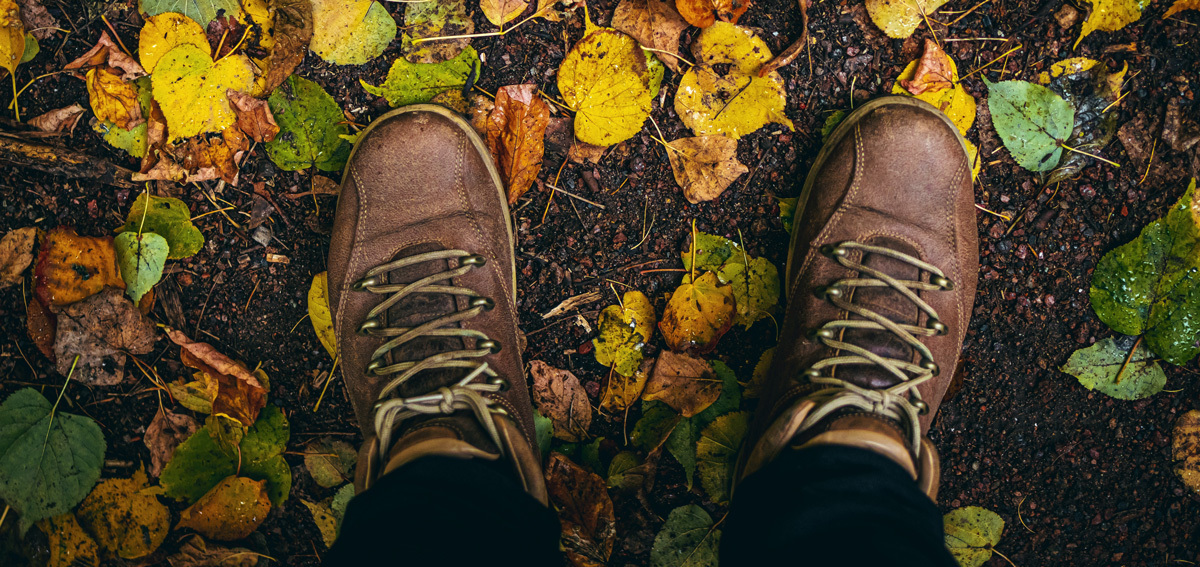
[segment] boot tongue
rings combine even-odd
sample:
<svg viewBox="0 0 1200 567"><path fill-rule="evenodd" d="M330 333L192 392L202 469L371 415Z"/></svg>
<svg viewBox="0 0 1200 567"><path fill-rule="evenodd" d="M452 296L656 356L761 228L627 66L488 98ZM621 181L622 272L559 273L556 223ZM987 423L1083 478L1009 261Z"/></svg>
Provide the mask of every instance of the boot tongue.
<svg viewBox="0 0 1200 567"><path fill-rule="evenodd" d="M919 322L920 310L912 301L890 286L855 288L850 302L869 310L899 324L915 325ZM890 331L870 329L849 329L844 332L843 341L859 346L884 358L913 361L914 355L912 347ZM875 389L887 388L899 382L898 378L884 369L874 365L843 365L835 368L835 376L860 386ZM911 264L880 254L864 253L860 263L873 269L878 270L898 280L919 280L920 270ZM878 238L869 244L891 249L918 258L918 252L906 243L888 238ZM850 319L861 320L866 318L851 314ZM864 273L858 277L871 277Z"/></svg>

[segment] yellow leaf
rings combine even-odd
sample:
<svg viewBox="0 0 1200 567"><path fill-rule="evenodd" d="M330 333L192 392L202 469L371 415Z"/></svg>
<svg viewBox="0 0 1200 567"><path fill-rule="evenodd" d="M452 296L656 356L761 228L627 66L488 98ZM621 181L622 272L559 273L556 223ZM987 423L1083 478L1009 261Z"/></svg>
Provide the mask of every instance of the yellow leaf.
<svg viewBox="0 0 1200 567"><path fill-rule="evenodd" d="M153 553L165 539L170 527L170 514L168 509L158 501L156 494L161 490L150 487L144 469L138 469L130 479L110 479L99 484L81 503L77 512L80 522L95 538L100 547L108 554L128 559L136 559Z"/></svg>
<svg viewBox="0 0 1200 567"><path fill-rule="evenodd" d="M717 22L701 32L691 48L698 64L687 71L681 79L674 103L675 109L681 120L697 135L724 135L736 140L770 123L776 123L795 129L784 113L786 103L781 75L773 71L760 78L759 71L773 57L767 45L749 29L723 22Z"/></svg>
<svg viewBox="0 0 1200 567"><path fill-rule="evenodd" d="M891 38L906 38L912 35L918 26L925 21L926 16L932 14L949 0L866 0L866 7L873 22Z"/></svg>
<svg viewBox="0 0 1200 567"><path fill-rule="evenodd" d="M206 54L211 54L210 46L203 28L192 19L179 13L168 12L149 17L140 32L138 51L140 63L147 73L152 73L159 60L178 45L191 44L199 48Z"/></svg>
<svg viewBox="0 0 1200 567"><path fill-rule="evenodd" d="M491 23L497 26L500 26L511 21L519 16L528 7L528 2L524 0L480 0L480 7L484 14Z"/></svg>
<svg viewBox="0 0 1200 567"><path fill-rule="evenodd" d="M964 136L973 124L976 116L977 104L975 98L966 91L960 82L957 67L953 59L946 55L944 60L949 63L952 87L939 90L929 89L918 95L913 95L902 86L901 81L912 81L916 75L920 60L911 61L897 78L896 84L892 88L892 93L909 96L922 100L934 106L943 112L954 124Z"/></svg>
<svg viewBox="0 0 1200 567"><path fill-rule="evenodd" d="M87 70L86 81L90 104L98 120L111 122L122 128L129 129L145 122L139 98L139 91L136 85L123 79L121 73L110 66Z"/></svg>
<svg viewBox="0 0 1200 567"><path fill-rule="evenodd" d="M308 312L313 326L318 338L332 358L337 358L337 347L328 295L327 272L322 272L313 277L308 296Z"/></svg>
<svg viewBox="0 0 1200 567"><path fill-rule="evenodd" d="M1087 71L1099 64L1099 61L1085 57L1075 57L1062 60L1052 64L1048 72L1043 72L1038 75L1038 83L1042 85L1048 85L1053 78L1057 78L1064 75L1072 75Z"/></svg>
<svg viewBox="0 0 1200 567"><path fill-rule="evenodd" d="M50 555L46 567L98 567L99 563L97 544L82 528L73 514L69 513L39 521L36 525L47 536Z"/></svg>
<svg viewBox="0 0 1200 567"><path fill-rule="evenodd" d="M1107 31L1116 31L1140 19L1143 9L1150 4L1150 0L1094 0L1088 18L1083 24L1080 35L1073 47L1077 47L1082 40L1096 30Z"/></svg>
<svg viewBox="0 0 1200 567"><path fill-rule="evenodd" d="M328 507L301 499L302 504L309 510L322 536L323 542L327 548L331 548L337 537L338 528L336 519Z"/></svg>
<svg viewBox="0 0 1200 567"><path fill-rule="evenodd" d="M177 528L191 528L207 538L220 541L231 541L241 539L251 534L264 521L271 506L266 490L266 480L258 481L242 477L228 476L193 504L182 512Z"/></svg>
<svg viewBox="0 0 1200 567"><path fill-rule="evenodd" d="M0 68L7 69L10 74L14 74L24 55L25 45L24 27L19 12L19 7L15 0L0 0Z"/></svg>
<svg viewBox="0 0 1200 567"><path fill-rule="evenodd" d="M668 155L675 179L682 189L689 202L694 203L713 200L720 196L731 183L743 174L748 172L748 168L738 160L736 155L737 141L724 136L716 135L677 139L667 144Z"/></svg>
<svg viewBox="0 0 1200 567"><path fill-rule="evenodd" d="M214 64L207 50L191 44L182 44L173 49L159 60L152 78L153 97L159 104L166 119L170 141L191 137L205 132L218 132L236 123L236 115L228 100L227 90L249 92L253 85L254 75L250 61L242 54L226 56Z"/></svg>
<svg viewBox="0 0 1200 567"><path fill-rule="evenodd" d="M669 348L673 351L703 353L712 350L721 336L732 326L735 314L735 303L732 285L720 286L716 274L707 271L693 282L686 279L673 293L668 303L659 327Z"/></svg>
<svg viewBox="0 0 1200 567"><path fill-rule="evenodd" d="M634 375L642 361L645 345L649 343L652 336L656 318L653 306L645 295L635 290L624 293L621 305L610 305L602 311L598 320L599 334L593 341L596 359L601 364L612 368L619 374L626 376Z"/></svg>
<svg viewBox="0 0 1200 567"><path fill-rule="evenodd" d="M618 413L624 411L640 398L650 375L651 370L654 366L655 359L650 359L642 362L637 371L631 376L624 376L617 372L610 373L605 380L604 388L601 395L600 408L605 411L612 413Z"/></svg>
<svg viewBox="0 0 1200 567"><path fill-rule="evenodd" d="M342 65L361 65L380 55L395 37L397 30L395 21L383 6L371 0L313 0L313 34L309 48L327 62Z"/></svg>
<svg viewBox="0 0 1200 567"><path fill-rule="evenodd" d="M1163 16L1164 19L1168 18L1184 10L1200 10L1200 0L1176 0Z"/></svg>
<svg viewBox="0 0 1200 567"><path fill-rule="evenodd" d="M558 87L568 107L577 113L574 122L575 134L579 141L598 146L609 146L631 138L639 132L650 113L652 93L644 77L650 74L646 55L632 37L611 28L596 28L568 52L559 70Z"/></svg>

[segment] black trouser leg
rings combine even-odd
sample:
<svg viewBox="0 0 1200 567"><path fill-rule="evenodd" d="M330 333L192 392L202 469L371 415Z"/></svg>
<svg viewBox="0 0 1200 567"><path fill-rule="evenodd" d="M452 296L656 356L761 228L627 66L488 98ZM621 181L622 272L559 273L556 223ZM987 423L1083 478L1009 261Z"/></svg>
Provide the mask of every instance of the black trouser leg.
<svg viewBox="0 0 1200 567"><path fill-rule="evenodd" d="M399 565L435 565L442 567L493 565L521 565L525 567L559 566L563 562L559 549L560 525L555 513L526 493L503 463L444 457L426 457L405 465L379 479L373 487L350 501L338 538L323 564L330 566L379 567Z"/></svg>
<svg viewBox="0 0 1200 567"><path fill-rule="evenodd" d="M919 567L954 567L958 565L944 546L942 516L935 504L922 492L904 469L884 456L862 449L840 446L823 446L788 451L738 485L722 537L720 555L721 567L777 565L854 567L858 566Z"/></svg>

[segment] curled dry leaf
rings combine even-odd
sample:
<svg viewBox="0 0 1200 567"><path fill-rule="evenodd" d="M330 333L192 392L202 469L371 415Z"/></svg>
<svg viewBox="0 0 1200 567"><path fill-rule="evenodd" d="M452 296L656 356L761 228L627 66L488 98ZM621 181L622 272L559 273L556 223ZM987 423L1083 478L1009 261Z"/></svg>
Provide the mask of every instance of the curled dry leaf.
<svg viewBox="0 0 1200 567"><path fill-rule="evenodd" d="M254 567L258 565L259 554L244 548L230 548L207 542L199 535L191 534L180 547L177 553L166 558L167 563L172 567Z"/></svg>
<svg viewBox="0 0 1200 567"><path fill-rule="evenodd" d="M153 553L164 541L170 528L170 512L156 497L158 490L150 487L144 470L137 470L130 479L111 479L101 482L80 504L77 515L83 527L90 532L106 555L130 559L137 559Z"/></svg>
<svg viewBox="0 0 1200 567"><path fill-rule="evenodd" d="M266 403L266 391L259 381L244 365L229 358L219 352L209 344L193 342L180 331L172 330L167 334L173 342L181 347L181 359L186 366L199 370L216 379L218 386L217 394L213 402L213 413L220 413L237 420L247 427L252 426Z"/></svg>
<svg viewBox="0 0 1200 567"><path fill-rule="evenodd" d="M1165 19L1169 18L1174 15L1185 10L1200 10L1200 0L1175 0L1171 6L1162 17Z"/></svg>
<svg viewBox="0 0 1200 567"><path fill-rule="evenodd" d="M36 242L37 230L34 226L9 231L0 241L0 290L20 282L23 273L33 261L33 249Z"/></svg>
<svg viewBox="0 0 1200 567"><path fill-rule="evenodd" d="M66 107L50 111L28 120L28 124L44 132L59 133L72 133L75 127L85 110L82 106L77 103Z"/></svg>
<svg viewBox="0 0 1200 567"><path fill-rule="evenodd" d="M673 0L622 0L615 9L611 23L612 27L628 34L638 41L645 48L654 49L657 57L675 72L679 72L679 59L672 54L679 52L679 36L688 26L676 8Z"/></svg>
<svg viewBox="0 0 1200 567"><path fill-rule="evenodd" d="M1190 410L1179 418L1176 422L1172 433L1172 456L1175 463L1175 472L1185 484L1195 492L1200 494L1200 410Z"/></svg>
<svg viewBox="0 0 1200 567"><path fill-rule="evenodd" d="M732 326L736 313L733 286L721 285L714 273L706 272L693 282L688 277L672 294L659 325L668 346L672 351L679 352L705 353L715 348L717 342Z"/></svg>
<svg viewBox="0 0 1200 567"><path fill-rule="evenodd" d="M688 201L694 204L715 199L720 196L730 184L743 174L748 173L748 168L737 159L737 141L725 136L715 135L678 139L667 143L668 155L676 182L681 186Z"/></svg>
<svg viewBox="0 0 1200 567"><path fill-rule="evenodd" d="M156 340L155 326L119 289L109 288L80 302L69 305L58 313L55 346L55 356L59 372L85 384L102 386L120 383L123 379L126 353L145 354L151 351Z"/></svg>
<svg viewBox="0 0 1200 567"><path fill-rule="evenodd" d="M166 463L170 461L177 446L193 434L200 426L196 419L186 414L178 414L163 410L158 412L146 429L143 440L151 455L151 461L148 471L150 476L158 477Z"/></svg>
<svg viewBox="0 0 1200 567"><path fill-rule="evenodd" d="M38 41L43 41L52 37L56 32L59 26L58 22L38 0L17 0L20 10L20 17L26 33L35 37Z"/></svg>
<svg viewBox="0 0 1200 567"><path fill-rule="evenodd" d="M280 130L269 107L267 101L255 98L235 90L227 90L227 95L237 118L237 127L252 140L260 143L273 141Z"/></svg>
<svg viewBox="0 0 1200 567"><path fill-rule="evenodd" d="M77 70L106 67L118 69L122 79L128 81L134 80L147 74L141 65L118 46L105 30L94 47L80 57L64 66L64 70ZM78 78L84 78L84 74L78 71L71 73Z"/></svg>
<svg viewBox="0 0 1200 567"><path fill-rule="evenodd" d="M266 61L266 73L256 88L256 93L264 96L273 91L286 80L303 60L314 32L313 15L313 3L308 0L269 0L269 4L275 15L273 34L275 42Z"/></svg>
<svg viewBox="0 0 1200 567"><path fill-rule="evenodd" d="M686 418L698 414L712 404L720 397L723 383L713 370L712 366L706 361L683 354L668 351L664 351L659 356L642 396L644 400L656 400L666 403Z"/></svg>
<svg viewBox="0 0 1200 567"><path fill-rule="evenodd" d="M192 529L207 538L220 541L233 541L247 537L264 521L272 505L266 490L266 481L258 481L242 477L230 476L220 482L192 505L182 512L177 527Z"/></svg>
<svg viewBox="0 0 1200 567"><path fill-rule="evenodd" d="M576 376L568 371L555 368L542 361L534 360L530 366L530 373L533 379L533 398L539 412L553 421L555 437L570 442L576 442L585 439L592 420L592 409L586 392Z"/></svg>
<svg viewBox="0 0 1200 567"><path fill-rule="evenodd" d="M951 87L957 73L950 69L953 64L947 54L932 39L925 39L925 50L911 79L902 79L898 81L907 91L914 95L919 95L929 90L940 91Z"/></svg>
<svg viewBox="0 0 1200 567"><path fill-rule="evenodd" d="M607 493L605 480L571 461L560 453L551 453L546 469L546 486L551 500L559 511L559 515L562 526L562 542L571 563L577 565L605 565L610 557L616 538L614 509L612 501Z"/></svg>
<svg viewBox="0 0 1200 567"><path fill-rule="evenodd" d="M747 11L750 5L750 0L675 0L678 11L687 22L697 27L704 28L711 26L718 20L730 23L737 23L738 19Z"/></svg>
<svg viewBox="0 0 1200 567"><path fill-rule="evenodd" d="M514 204L532 185L541 169L544 151L544 139L550 112L549 106L538 94L538 86L534 84L503 86L497 90L494 109L490 112L486 125L486 140L506 185L509 203Z"/></svg>
<svg viewBox="0 0 1200 567"><path fill-rule="evenodd" d="M581 142L575 142L570 147L568 151L568 157L573 163L582 164L589 162L593 164L599 164L609 147L610 146L598 146Z"/></svg>
<svg viewBox="0 0 1200 567"><path fill-rule="evenodd" d="M976 116L977 104L975 99L959 82L958 70L954 61L932 41L927 40L924 54L921 59L910 62L897 78L897 82L892 89L892 94L909 95L929 103L943 112L956 126L963 135L972 127Z"/></svg>
<svg viewBox="0 0 1200 567"><path fill-rule="evenodd" d="M643 361L637 371L631 376L624 376L617 372L612 372L607 375L601 397L600 406L602 410L614 413L623 412L641 397L647 381L651 374L655 363L655 359L648 359Z"/></svg>

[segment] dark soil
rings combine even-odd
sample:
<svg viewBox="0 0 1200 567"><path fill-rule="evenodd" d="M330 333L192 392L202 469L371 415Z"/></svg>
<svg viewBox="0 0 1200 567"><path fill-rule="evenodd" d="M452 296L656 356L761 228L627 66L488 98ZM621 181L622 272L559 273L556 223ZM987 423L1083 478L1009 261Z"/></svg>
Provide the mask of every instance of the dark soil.
<svg viewBox="0 0 1200 567"><path fill-rule="evenodd" d="M1172 473L1169 430L1178 415L1200 405L1197 364L1168 368L1167 390L1145 401L1123 403L1089 391L1058 370L1073 350L1111 334L1092 314L1087 292L1092 269L1103 253L1128 240L1178 198L1200 159L1156 143L1152 168L1117 140L1102 152L1122 167L1096 163L1078 177L1049 188L1013 162L990 127L981 77L1031 79L1058 59L1083 55L1130 67L1131 88L1117 109L1120 124L1140 120L1142 142L1151 147L1169 99L1180 98L1186 115L1197 116L1194 104L1200 57L1200 13L1193 11L1163 21L1168 2L1153 3L1139 22L1115 33L1095 32L1073 51L1080 24L1064 29L1053 15L1068 4L1047 0L1042 4L992 0L950 26L934 25L964 76L1020 44L1022 48L965 79L965 87L980 100L980 116L971 134L986 162L975 188L979 206L1016 216L1016 226L980 211L981 273L974 314L957 380L931 432L943 459L941 507L982 506L1000 513L1007 526L998 548L1017 565L1185 565L1200 562L1200 499ZM773 124L739 142L739 159L751 169L717 201L692 206L681 195L652 127L610 151L598 166L564 165L559 186L605 205L603 210L560 196L547 206L550 194L535 187L514 208L522 331L529 337L525 358L573 370L595 397L606 371L584 347L591 337L572 314L544 320L542 314L572 295L601 290L605 299L582 308L589 322L626 287L643 291L661 307L681 276L673 270L693 219L698 229L742 239L751 255L763 255L784 268L787 240L775 197L794 196L821 144L821 127L829 114L888 92L905 63L919 57L927 26L909 40L890 40L872 25L860 0L822 1L810 8L812 49L783 70L794 132ZM279 240L266 249L233 229L220 213L197 221L209 243L197 257L171 264L152 316L253 365L261 362L271 378L270 400L284 408L292 424L291 452L318 435L360 439L338 377L315 413L314 377L332 364L304 319L310 278L324 269L335 199L285 197L308 189L311 173L277 172L259 146L248 158L240 183L218 195L238 207L235 219L249 214L255 184L261 184L282 208L269 219ZM82 235L106 235L122 223L133 196L127 190L0 167L0 232L26 226L75 226ZM109 443L104 477L127 476L149 455L140 438L159 405L150 384L129 366L130 378L124 386L91 389L72 382L64 398L67 411L90 415L100 424ZM490 92L505 84L535 82L555 96L555 72L568 48L582 36L581 13L559 23L537 20L505 36L474 40L486 63L478 85ZM621 522L612 564L645 564L654 535L671 508L704 501L699 488L687 491L680 466L665 456L646 502L616 497ZM322 500L333 493L314 484L299 456L291 455L295 484L288 504L274 510L250 546L288 565L317 565L324 550L318 531L297 499ZM25 335L24 307L31 290L19 287L0 292L0 318L8 340L0 348L0 399L27 385L56 396L64 380ZM383 56L362 67L334 68L310 54L298 73L323 85L362 126L388 108L364 92L358 79L379 84L399 51L399 40ZM43 1L71 33L43 43L41 55L18 71L19 84L57 70L92 46L105 24L79 2ZM777 53L799 36L800 14L793 0L757 0L744 17ZM23 118L77 102L88 106L84 82L64 74L37 80L20 98ZM723 338L716 353L745 380L776 331L768 319L747 331L736 329ZM137 164L82 124L61 143L136 169ZM679 77L669 72L653 116L668 140L688 134L670 105ZM131 1L108 2L107 17L127 45L135 45L141 22ZM592 432L607 437L602 454L618 451L637 411L629 416L600 416ZM176 349L163 340L147 360L168 380L185 375ZM196 216L215 209L196 186L160 188L186 200ZM563 160L562 149L549 148L542 177L550 183ZM953 0L936 19L951 23L976 2ZM607 23L616 1L598 0L589 6L598 23ZM149 563L160 562L179 545L175 533ZM267 253L287 256L288 263L267 263ZM403 3L385 3L401 22ZM177 295L182 313L166 308ZM477 13L479 30L493 28ZM685 50L697 29L683 37Z"/></svg>

